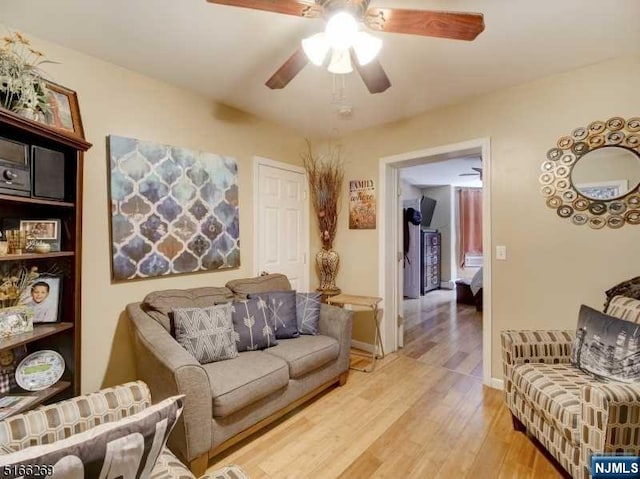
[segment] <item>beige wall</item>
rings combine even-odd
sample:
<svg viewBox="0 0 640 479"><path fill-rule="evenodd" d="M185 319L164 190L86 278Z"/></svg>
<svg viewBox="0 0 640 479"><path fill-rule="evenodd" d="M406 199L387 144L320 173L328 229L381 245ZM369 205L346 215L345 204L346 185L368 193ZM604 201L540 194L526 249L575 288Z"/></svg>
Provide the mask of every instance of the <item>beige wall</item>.
<svg viewBox="0 0 640 479"><path fill-rule="evenodd" d="M299 155L304 146L303 138L293 132L235 110L215 104L204 98L91 57L39 40L36 46L61 65L48 66L47 71L55 81L77 91L87 139L94 145L85 157L84 184L83 267L82 390L89 391L136 378L127 321L123 313L126 304L141 300L146 293L157 289L180 288L207 285L223 285L230 279L252 274L253 209L252 204L252 157L256 155L286 162L300 164ZM226 272L204 273L116 284L110 284L109 214L105 136L114 134L212 152L234 157L239 165L239 183L240 227L242 244L240 269Z"/></svg>
<svg viewBox="0 0 640 479"><path fill-rule="evenodd" d="M630 226L615 230L574 226L570 221L561 219L544 204L538 179L547 150L554 146L558 138L595 120L605 120L613 116L631 117L640 115L640 98L637 94L637 85L640 80L640 58L628 57L599 64L469 100L461 104L433 111L411 119L349 135L344 141L349 160L346 178L378 177L379 158L484 137L491 137L492 229L493 245L507 245L508 261L492 261L493 285L492 376L502 377L499 350L499 331L508 328L574 328L580 303L585 303L597 308L601 307L604 299L603 291L617 282L637 275L640 263L637 251L639 228ZM343 214L335 246L344 261L338 278L343 290L356 294L378 294L378 231L359 232L358 242L348 229L347 218Z"/></svg>

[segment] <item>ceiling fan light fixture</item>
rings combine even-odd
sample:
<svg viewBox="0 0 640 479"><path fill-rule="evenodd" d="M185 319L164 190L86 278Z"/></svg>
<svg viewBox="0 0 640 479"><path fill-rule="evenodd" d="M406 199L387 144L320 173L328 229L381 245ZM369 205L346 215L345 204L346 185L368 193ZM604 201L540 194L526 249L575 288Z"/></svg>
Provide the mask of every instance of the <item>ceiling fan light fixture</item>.
<svg viewBox="0 0 640 479"><path fill-rule="evenodd" d="M331 46L325 33L319 33L302 40L302 47L307 57L314 65L319 66L323 64Z"/></svg>
<svg viewBox="0 0 640 479"><path fill-rule="evenodd" d="M346 12L338 12L328 20L325 31L327 38L331 46L336 50L348 50L353 44L359 28L356 19L350 14Z"/></svg>
<svg viewBox="0 0 640 479"><path fill-rule="evenodd" d="M335 74L350 74L353 70L348 50L338 50L334 49L331 57L331 61L328 67L328 71Z"/></svg>
<svg viewBox="0 0 640 479"><path fill-rule="evenodd" d="M375 59L379 53L382 47L382 40L364 31L361 31L356 34L353 46L359 64L363 66L366 65Z"/></svg>

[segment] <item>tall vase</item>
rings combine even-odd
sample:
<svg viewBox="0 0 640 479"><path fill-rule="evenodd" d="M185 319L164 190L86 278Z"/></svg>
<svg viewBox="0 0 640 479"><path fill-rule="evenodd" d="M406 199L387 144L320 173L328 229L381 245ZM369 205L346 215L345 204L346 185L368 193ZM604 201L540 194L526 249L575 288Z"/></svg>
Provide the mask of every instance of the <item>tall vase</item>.
<svg viewBox="0 0 640 479"><path fill-rule="evenodd" d="M319 291L328 296L338 294L340 293L340 289L336 287L335 281L339 264L339 256L337 252L331 249L323 249L316 254L316 262L319 270L320 282Z"/></svg>

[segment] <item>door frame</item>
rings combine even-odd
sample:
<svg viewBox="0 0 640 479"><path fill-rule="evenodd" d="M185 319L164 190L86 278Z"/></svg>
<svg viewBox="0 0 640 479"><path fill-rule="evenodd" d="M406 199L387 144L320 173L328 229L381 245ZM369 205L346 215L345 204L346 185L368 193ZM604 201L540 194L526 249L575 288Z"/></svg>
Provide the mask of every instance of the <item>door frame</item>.
<svg viewBox="0 0 640 479"><path fill-rule="evenodd" d="M304 248L303 252L305 265L303 278L305 291L309 291L310 279L309 257L310 253L310 208L306 170L302 167L254 155L253 160L253 264L252 269L255 276L260 275L258 264L259 245L258 222L259 200L259 166L265 166L290 172L302 174L305 180L303 193L304 205L304 212L302 220L302 231Z"/></svg>
<svg viewBox="0 0 640 479"><path fill-rule="evenodd" d="M399 223L399 210L398 205L401 200L399 189L399 174L398 169L424 163L425 160L454 155L462 155L466 151L480 149L483 163L483 331L483 384L493 387L491 364L492 328L492 292L491 270L492 248L491 219L491 144L489 136L467 141L380 158L379 163L379 192L381 200L379 206L378 251L379 259L379 294L383 299L381 306L384 310L383 323L381 334L385 350L394 352L400 344L398 322L400 308L398 302L399 295L398 275L400 247L399 235L396 227Z"/></svg>

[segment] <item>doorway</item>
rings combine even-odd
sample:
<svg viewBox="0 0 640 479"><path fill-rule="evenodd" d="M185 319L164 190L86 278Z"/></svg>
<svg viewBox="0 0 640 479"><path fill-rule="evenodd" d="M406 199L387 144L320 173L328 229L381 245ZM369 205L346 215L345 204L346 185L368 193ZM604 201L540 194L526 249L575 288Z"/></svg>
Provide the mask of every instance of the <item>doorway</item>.
<svg viewBox="0 0 640 479"><path fill-rule="evenodd" d="M404 319L402 315L403 288L403 264L404 260L401 231L403 214L400 191L400 169L426 163L476 155L482 158L483 177L482 204L483 217L482 222L483 231L482 240L484 253L482 261L484 281L483 294L482 349L482 376L485 384L491 385L491 236L490 200L491 182L490 141L488 137L465 142L401 154L380 159L379 168L380 198L379 259L379 286L385 312L383 320L382 337L385 348L394 351L403 346L404 330Z"/></svg>
<svg viewBox="0 0 640 479"><path fill-rule="evenodd" d="M308 262L309 254L309 202L305 169L300 167L263 158L254 158L254 245L254 274L281 272L287 276L293 289L301 291L308 291L310 270Z"/></svg>
<svg viewBox="0 0 640 479"><path fill-rule="evenodd" d="M403 298L399 309L403 322L400 354L426 364L482 379L482 262L483 256L482 233L482 161L479 148L476 154L460 158L426 159L421 165L399 168L403 211L403 227L404 273Z"/></svg>

